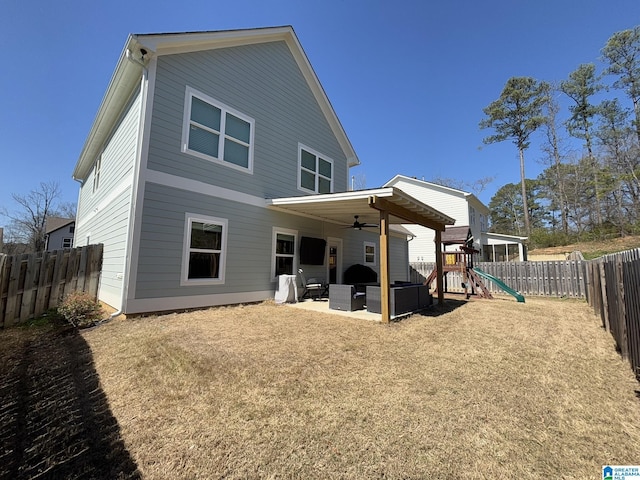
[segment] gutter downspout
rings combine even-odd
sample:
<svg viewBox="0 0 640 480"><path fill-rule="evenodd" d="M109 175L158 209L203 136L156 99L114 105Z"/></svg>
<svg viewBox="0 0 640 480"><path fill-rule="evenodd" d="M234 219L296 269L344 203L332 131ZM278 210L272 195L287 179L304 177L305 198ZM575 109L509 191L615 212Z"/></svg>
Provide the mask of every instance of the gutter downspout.
<svg viewBox="0 0 640 480"><path fill-rule="evenodd" d="M148 71L147 66L144 62L144 58L147 52L144 48L139 49L143 60L135 58L131 49L127 48L125 56L129 61L142 67L142 75L141 81L144 82L148 76ZM109 321L117 317L123 313L124 306L126 302L127 290L126 286L128 281L128 273L126 263L125 265L125 275L123 275L123 281L121 297L121 304L119 309L111 314L109 316L107 320ZM126 251L129 245L127 245Z"/></svg>

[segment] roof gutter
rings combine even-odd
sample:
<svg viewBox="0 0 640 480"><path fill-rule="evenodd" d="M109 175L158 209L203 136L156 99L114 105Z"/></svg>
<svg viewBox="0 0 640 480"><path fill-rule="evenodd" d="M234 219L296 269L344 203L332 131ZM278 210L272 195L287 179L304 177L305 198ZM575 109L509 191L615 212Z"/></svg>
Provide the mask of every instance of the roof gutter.
<svg viewBox="0 0 640 480"><path fill-rule="evenodd" d="M86 140L75 167L72 177L76 179L84 179L100 151L112 128L134 89L138 86L140 77L152 52L140 44L135 36L130 35L120 56L115 70Z"/></svg>

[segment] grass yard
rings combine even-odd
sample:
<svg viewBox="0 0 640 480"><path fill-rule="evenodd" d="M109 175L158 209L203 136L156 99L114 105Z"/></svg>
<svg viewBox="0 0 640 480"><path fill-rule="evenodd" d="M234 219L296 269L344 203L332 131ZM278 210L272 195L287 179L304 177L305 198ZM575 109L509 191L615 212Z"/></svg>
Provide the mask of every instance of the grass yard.
<svg viewBox="0 0 640 480"><path fill-rule="evenodd" d="M441 316L417 316L389 326L268 304L226 308L113 323L83 335L94 353L95 365L126 444L142 473L149 478L529 478L598 478L603 464L637 464L640 460L640 400L636 397L638 386L627 364L616 354L612 339L601 327L585 303L529 299L524 305L505 300L469 302Z"/></svg>
<svg viewBox="0 0 640 480"><path fill-rule="evenodd" d="M93 364L112 414L118 424L126 455L119 451L122 463L132 459L144 479L278 478L493 479L600 478L603 464L640 464L640 389L627 363L617 355L612 338L601 327L585 302L527 298L525 305L504 299L449 303L448 310L415 316L387 326L363 320L312 312L267 303L112 322L80 334L92 353ZM0 352L4 339L9 331L0 333Z"/></svg>

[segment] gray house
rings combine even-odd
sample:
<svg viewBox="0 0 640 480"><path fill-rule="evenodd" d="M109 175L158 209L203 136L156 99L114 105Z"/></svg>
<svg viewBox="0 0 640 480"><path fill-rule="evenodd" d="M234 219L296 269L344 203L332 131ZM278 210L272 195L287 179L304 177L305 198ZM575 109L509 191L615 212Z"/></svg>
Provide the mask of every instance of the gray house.
<svg viewBox="0 0 640 480"><path fill-rule="evenodd" d="M340 284L343 271L352 264L366 264L379 273L381 282L408 279L408 252L406 232L394 232L393 224L409 223L407 218L440 231L454 220L393 187L353 192L348 191L349 168L360 163L291 26L259 29L192 33L133 35L129 36L72 176L81 183L76 224L75 246L104 243L103 269L99 294L100 300L127 314L259 301L274 297L278 276L304 269L306 277L323 277ZM380 228L356 228L362 223L381 224Z"/></svg>
<svg viewBox="0 0 640 480"><path fill-rule="evenodd" d="M73 247L73 243L75 227L75 218L68 218L52 216L46 218L45 229L45 251L52 251L60 249Z"/></svg>

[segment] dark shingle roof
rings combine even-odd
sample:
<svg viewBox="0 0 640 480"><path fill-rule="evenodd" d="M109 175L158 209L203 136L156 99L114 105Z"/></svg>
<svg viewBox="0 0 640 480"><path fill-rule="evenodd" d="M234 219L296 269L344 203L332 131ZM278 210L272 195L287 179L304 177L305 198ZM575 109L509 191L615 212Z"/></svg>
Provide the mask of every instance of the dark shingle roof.
<svg viewBox="0 0 640 480"><path fill-rule="evenodd" d="M47 217L46 222L46 226L45 233L48 234L75 222L75 218L65 218L61 217L51 216L52 217Z"/></svg>
<svg viewBox="0 0 640 480"><path fill-rule="evenodd" d="M441 240L444 245L458 244L464 245L469 243L472 238L471 230L469 226L446 226L446 228L442 235Z"/></svg>

